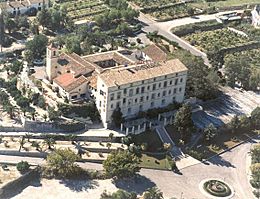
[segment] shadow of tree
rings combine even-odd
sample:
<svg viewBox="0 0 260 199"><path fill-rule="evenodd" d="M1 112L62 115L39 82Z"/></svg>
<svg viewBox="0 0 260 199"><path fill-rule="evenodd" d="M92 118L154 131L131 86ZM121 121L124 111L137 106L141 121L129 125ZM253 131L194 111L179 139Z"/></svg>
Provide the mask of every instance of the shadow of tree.
<svg viewBox="0 0 260 199"><path fill-rule="evenodd" d="M146 177L144 176L138 175L132 179L120 180L115 180L114 183L117 188L122 189L129 192L135 192L137 194L141 194L149 188L156 186L156 184Z"/></svg>
<svg viewBox="0 0 260 199"><path fill-rule="evenodd" d="M29 183L14 183L12 187L11 185L10 188L4 191L1 196L1 199L9 199L19 194L26 188L29 186L36 187L40 187L42 186L41 181L41 179L39 175L38 178L37 176L34 180L27 182Z"/></svg>
<svg viewBox="0 0 260 199"><path fill-rule="evenodd" d="M230 167L235 168L235 166L228 161L224 159L220 156L216 156L212 158L207 161L214 165L226 167Z"/></svg>
<svg viewBox="0 0 260 199"><path fill-rule="evenodd" d="M89 189L95 189L99 185L97 181L93 180L76 180L62 179L64 180L60 180L60 184L62 184L67 187L73 191L78 192L85 191Z"/></svg>

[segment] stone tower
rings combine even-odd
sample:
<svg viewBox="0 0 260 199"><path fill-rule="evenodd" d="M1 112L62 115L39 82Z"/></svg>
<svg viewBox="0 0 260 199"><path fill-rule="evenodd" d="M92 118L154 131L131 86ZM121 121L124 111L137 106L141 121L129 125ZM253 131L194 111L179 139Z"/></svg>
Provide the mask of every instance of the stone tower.
<svg viewBox="0 0 260 199"><path fill-rule="evenodd" d="M56 72L56 68L54 67L56 67L53 61L56 57L57 59L59 55L59 47L53 43L52 43L47 47L46 54L46 70L47 76L50 82L52 82L53 79L57 76Z"/></svg>

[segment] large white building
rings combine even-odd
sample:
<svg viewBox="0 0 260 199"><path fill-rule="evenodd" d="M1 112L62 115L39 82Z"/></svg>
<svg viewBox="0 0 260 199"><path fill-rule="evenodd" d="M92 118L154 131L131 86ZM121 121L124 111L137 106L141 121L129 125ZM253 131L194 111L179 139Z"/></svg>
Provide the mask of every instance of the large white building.
<svg viewBox="0 0 260 199"><path fill-rule="evenodd" d="M4 9L5 11L10 13L14 15L24 14L31 9L34 8L38 11L39 11L42 9L43 5L44 4L47 9L49 7L48 0L6 0L0 3L0 8Z"/></svg>
<svg viewBox="0 0 260 199"><path fill-rule="evenodd" d="M250 13L252 13L252 24L256 27L260 27L260 5L256 6L255 6L254 10Z"/></svg>
<svg viewBox="0 0 260 199"><path fill-rule="evenodd" d="M75 54L67 54L63 53L59 54L59 49L52 45L47 48L47 62L46 71L49 79L61 95L71 100L75 100L81 98L93 98L100 113L103 122L106 127L111 121L111 114L119 107L124 117L131 117L137 114L141 111L145 111L154 108L164 107L174 102L182 102L184 98L187 75L187 69L182 62L177 59L167 60L166 54L156 45L152 45L141 51L118 50L95 54L81 57Z"/></svg>

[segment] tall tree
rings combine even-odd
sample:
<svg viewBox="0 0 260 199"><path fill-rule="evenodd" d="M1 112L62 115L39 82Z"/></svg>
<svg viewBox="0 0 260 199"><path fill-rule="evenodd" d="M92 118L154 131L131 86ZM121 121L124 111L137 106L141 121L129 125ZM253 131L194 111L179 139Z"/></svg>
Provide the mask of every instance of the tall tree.
<svg viewBox="0 0 260 199"><path fill-rule="evenodd" d="M50 13L46 8L45 4L43 4L42 9L39 13L38 11L37 18L37 19L40 25L42 25L43 29L49 25L51 21L51 17Z"/></svg>
<svg viewBox="0 0 260 199"><path fill-rule="evenodd" d="M143 199L163 199L163 194L157 187L153 187L151 188L150 188L146 191L145 191L143 195Z"/></svg>
<svg viewBox="0 0 260 199"><path fill-rule="evenodd" d="M26 43L26 49L32 52L29 53L32 53L34 59L39 58L40 58L44 55L46 51L46 47L48 43L48 39L45 35L39 34L41 35L35 35L34 38Z"/></svg>
<svg viewBox="0 0 260 199"><path fill-rule="evenodd" d="M140 161L138 157L126 150L125 151L119 150L118 150L110 153L106 160L103 162L103 166L107 175L111 177L124 178L128 178L134 176L140 170L139 163Z"/></svg>
<svg viewBox="0 0 260 199"><path fill-rule="evenodd" d="M177 112L174 119L174 124L176 127L181 136L181 138L184 142L188 142L190 140L192 132L193 132L194 128L194 124L192 118L192 114L191 107L188 105L186 104L182 106Z"/></svg>
<svg viewBox="0 0 260 199"><path fill-rule="evenodd" d="M217 134L217 130L215 126L211 123L204 129L204 132L205 140L208 141L212 140L216 135Z"/></svg>
<svg viewBox="0 0 260 199"><path fill-rule="evenodd" d="M75 163L76 161L80 159L78 155L76 155L73 151L68 148L69 149L57 149L53 152L47 156L47 167L53 171L55 175L56 175L59 177L70 177L74 175L78 171L78 167Z"/></svg>
<svg viewBox="0 0 260 199"><path fill-rule="evenodd" d="M188 76L186 88L186 93L187 97L196 97L203 100L207 100L212 99L216 97L218 93L218 81L216 76L215 71L211 71L204 63L202 58L201 57L197 57L184 50L180 50L179 54L177 56L185 65L189 70L188 72ZM186 58L189 57L189 59Z"/></svg>
<svg viewBox="0 0 260 199"><path fill-rule="evenodd" d="M118 108L113 111L115 112L113 112L111 117L113 122L116 127L120 127L121 123L124 122L124 119L122 115L123 115L120 108L118 106Z"/></svg>

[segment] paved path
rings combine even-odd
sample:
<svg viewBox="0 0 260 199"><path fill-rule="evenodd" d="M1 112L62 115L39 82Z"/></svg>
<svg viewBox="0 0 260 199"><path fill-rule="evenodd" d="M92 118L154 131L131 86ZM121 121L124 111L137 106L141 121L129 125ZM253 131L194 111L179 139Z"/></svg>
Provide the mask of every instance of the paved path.
<svg viewBox="0 0 260 199"><path fill-rule="evenodd" d="M177 147L169 135L166 130L163 126L158 126L154 129L156 129L156 131L160 138L163 143L167 143L171 144L172 148L170 151L171 156L175 158L180 158L184 155L181 150Z"/></svg>
<svg viewBox="0 0 260 199"><path fill-rule="evenodd" d="M256 93L251 91L241 91L227 87L221 87L222 94L216 99L202 103L203 111L198 111L192 114L193 120L196 126L200 128L204 128L211 123L218 127L228 122L232 119L234 115L240 115L244 114L249 115L256 107L260 105L260 93Z"/></svg>

